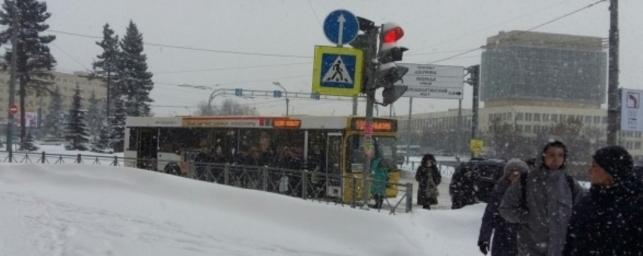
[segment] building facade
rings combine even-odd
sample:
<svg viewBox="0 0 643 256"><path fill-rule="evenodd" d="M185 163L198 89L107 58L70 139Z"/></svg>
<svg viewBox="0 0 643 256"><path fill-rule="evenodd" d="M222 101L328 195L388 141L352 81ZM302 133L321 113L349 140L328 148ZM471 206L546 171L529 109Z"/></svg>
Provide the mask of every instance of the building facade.
<svg viewBox="0 0 643 256"><path fill-rule="evenodd" d="M103 81L96 79L89 80L86 73L77 72L72 74L57 72L51 72L54 75L52 88L58 87L61 94L63 110L67 111L70 109L74 93L77 86L80 88L80 92L83 99L82 105L85 110L88 106L88 101L94 93L96 99L103 100L106 98L106 86ZM34 91L27 91L25 106L25 110L28 128L38 128L40 124L49 111L48 110L51 99L48 94L38 96ZM10 73L3 70L0 74L0 130L5 131L8 120L9 94ZM19 100L18 89L16 88L15 102L16 106L20 107ZM19 113L13 117L19 118Z"/></svg>
<svg viewBox="0 0 643 256"><path fill-rule="evenodd" d="M604 145L606 141L607 111L602 106L606 101L607 56L601 38L521 31L503 32L488 38L486 48L482 55L480 79L481 100L483 104L479 111L478 133L484 137L495 123L507 124L522 136L551 136L546 134L559 124L571 122L582 125L581 132L593 145ZM447 111L413 115L411 125L412 132L420 134L429 129L438 129L448 131L459 131L469 139L471 135L471 110L462 110L462 125L458 125L457 109ZM641 132L619 132L618 143L628 149L631 153L639 158L643 158L643 140ZM407 128L407 117L399 117L400 131L405 132Z"/></svg>

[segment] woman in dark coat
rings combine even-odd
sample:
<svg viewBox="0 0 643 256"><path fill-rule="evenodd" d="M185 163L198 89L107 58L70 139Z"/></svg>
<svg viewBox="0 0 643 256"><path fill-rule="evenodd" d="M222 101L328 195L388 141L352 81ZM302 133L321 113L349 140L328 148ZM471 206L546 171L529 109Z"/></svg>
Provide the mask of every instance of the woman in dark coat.
<svg viewBox="0 0 643 256"><path fill-rule="evenodd" d="M420 165L416 171L415 178L419 185L417 193L417 200L418 204L423 206L424 209L430 209L430 204L437 204L438 189L437 188L441 181L441 175L437 167L435 158L432 154L427 154L423 156L422 161Z"/></svg>
<svg viewBox="0 0 643 256"><path fill-rule="evenodd" d="M591 183L590 193L581 199L575 206L569 223L564 255L578 256L583 255L643 255L643 183L634 173L632 169L632 157L625 149L619 146L607 146L596 151L593 157L593 162L589 172L589 176Z"/></svg>
<svg viewBox="0 0 643 256"><path fill-rule="evenodd" d="M519 178L521 174L527 173L529 169L528 165L524 162L518 159L510 159L504 167L503 176L497 182L491 194L482 219L478 241L478 245L482 253L486 255L491 244L491 256L500 256L504 255L511 256L517 255L517 241L516 232L519 225L506 222L500 215L498 211L498 207L502 199L505 192L513 180ZM493 233L493 241L490 243L492 235Z"/></svg>

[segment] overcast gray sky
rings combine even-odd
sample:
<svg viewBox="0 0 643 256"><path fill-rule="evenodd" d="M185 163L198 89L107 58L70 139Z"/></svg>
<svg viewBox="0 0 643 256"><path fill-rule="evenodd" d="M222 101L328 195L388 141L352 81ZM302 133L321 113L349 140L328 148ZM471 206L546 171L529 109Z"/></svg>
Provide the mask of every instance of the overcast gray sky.
<svg viewBox="0 0 643 256"><path fill-rule="evenodd" d="M406 34L399 44L410 48L402 62L417 63L429 63L483 45L487 37L494 35L503 30L524 30L546 22L597 1L597 0L411 0L404 1L361 0L91 0L46 0L52 16L48 21L53 30L100 37L104 23L109 23L116 32L122 36L129 21L134 20L146 42L213 50L209 52L146 45L144 51L148 58L149 69L154 75L155 88L150 96L155 100L153 110L159 116L193 113L198 102L207 100L209 91L178 87L177 84L205 85L219 88L278 89L271 82L278 81L290 91L310 92L311 88L313 51L315 45L331 45L324 35L321 25L326 15L336 9L345 9L379 23L396 22L404 28ZM643 15L643 0L620 0L621 64L620 83L622 87L643 89L643 59L640 52L643 48ZM58 62L57 69L66 72L89 69L100 49L94 43L97 39L52 32L58 36L51 48ZM538 29L536 31L594 36L607 38L609 25L608 0L593 7ZM351 114L351 103L339 101L317 101L292 99L290 111L296 114L337 115ZM285 107L283 99L257 98L252 100L236 99L243 103L254 105L264 115L282 115ZM413 112L431 112L457 107L457 100L415 99ZM466 66L480 63L480 50L437 64ZM405 116L408 111L408 99L402 99L395 106L394 113ZM215 51L231 51L289 56L274 57L223 53ZM465 87L464 108L471 107L471 89ZM388 109L380 109L380 114L388 115ZM216 97L215 101L220 102L223 98ZM360 114L365 113L361 104Z"/></svg>

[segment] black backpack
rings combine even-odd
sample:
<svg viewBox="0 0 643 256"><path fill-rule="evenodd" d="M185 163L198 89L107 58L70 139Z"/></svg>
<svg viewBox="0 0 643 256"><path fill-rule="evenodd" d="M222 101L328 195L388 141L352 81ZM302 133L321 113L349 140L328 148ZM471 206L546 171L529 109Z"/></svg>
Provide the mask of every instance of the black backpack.
<svg viewBox="0 0 643 256"><path fill-rule="evenodd" d="M521 208L525 209L526 210L528 209L526 201L526 189L527 183L528 173L524 173L520 175L521 191ZM565 173L565 177L568 184L572 193L572 205L574 205L576 196L578 192L575 183L574 179L569 175Z"/></svg>

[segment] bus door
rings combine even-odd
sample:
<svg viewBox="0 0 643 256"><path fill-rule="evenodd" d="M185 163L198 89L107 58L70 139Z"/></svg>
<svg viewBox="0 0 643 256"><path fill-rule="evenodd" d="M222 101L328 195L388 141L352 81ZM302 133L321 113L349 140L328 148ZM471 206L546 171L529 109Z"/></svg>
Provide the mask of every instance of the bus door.
<svg viewBox="0 0 643 256"><path fill-rule="evenodd" d="M325 170L326 178L326 186L327 196L334 197L341 197L341 177L342 173L341 168L341 154L342 134L339 132L329 132L327 137L326 150L326 166Z"/></svg>
<svg viewBox="0 0 643 256"><path fill-rule="evenodd" d="M156 163L158 140L157 142L158 134L157 129L140 129L139 140L137 154L139 159L136 167L145 169L156 170L157 161Z"/></svg>

